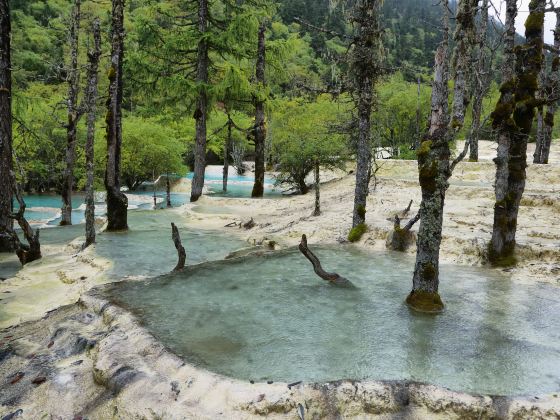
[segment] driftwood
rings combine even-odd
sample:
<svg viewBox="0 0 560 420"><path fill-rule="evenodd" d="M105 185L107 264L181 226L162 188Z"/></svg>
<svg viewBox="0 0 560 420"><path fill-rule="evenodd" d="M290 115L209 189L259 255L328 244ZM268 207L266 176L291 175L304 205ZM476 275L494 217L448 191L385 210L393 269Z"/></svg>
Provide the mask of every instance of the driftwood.
<svg viewBox="0 0 560 420"><path fill-rule="evenodd" d="M305 234L304 234L299 245L299 249L304 256L312 263L315 273L324 280L325 280L336 286L352 287L353 285L349 280L343 277L336 273L331 273L327 272L323 269L319 260L309 249L307 245L307 239Z"/></svg>
<svg viewBox="0 0 560 420"><path fill-rule="evenodd" d="M186 253L185 249L182 244L180 237L179 231L177 227L174 223L171 223L172 231L172 239L177 250L178 256L178 261L174 271L180 270L184 268L186 259Z"/></svg>

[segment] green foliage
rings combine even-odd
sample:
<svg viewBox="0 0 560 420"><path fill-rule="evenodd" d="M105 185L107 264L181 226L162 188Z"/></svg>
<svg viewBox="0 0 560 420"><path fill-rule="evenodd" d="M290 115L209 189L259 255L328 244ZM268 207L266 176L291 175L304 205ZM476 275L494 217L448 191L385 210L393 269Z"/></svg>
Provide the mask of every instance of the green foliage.
<svg viewBox="0 0 560 420"><path fill-rule="evenodd" d="M134 190L143 182L167 173L185 176L186 168L183 163L182 158L185 148L184 143L176 131L156 119L129 116L123 119L123 140L121 162L121 175L123 182L129 189ZM106 144L102 136L98 134L95 150L97 168L105 168Z"/></svg>
<svg viewBox="0 0 560 420"><path fill-rule="evenodd" d="M410 152L410 146L414 145L417 137L423 135L426 129L427 116L430 109L430 101L431 89L429 85L421 83L420 88L420 95L418 99L418 84L406 81L401 73L395 73L384 80L378 87L378 96L379 106L372 120L374 133L375 145L379 147L389 148L395 151L393 155L402 159L416 158ZM418 125L417 127L417 109L419 105ZM399 154L404 149L404 155Z"/></svg>
<svg viewBox="0 0 560 420"><path fill-rule="evenodd" d="M280 173L277 178L277 183L286 185L297 190L301 193L307 193L305 179L316 164L328 168L342 167L348 156L345 138L328 127L343 118L344 106L332 101L326 96L320 96L316 102L284 101L276 103L276 112L271 124L272 146L272 159L279 165Z"/></svg>

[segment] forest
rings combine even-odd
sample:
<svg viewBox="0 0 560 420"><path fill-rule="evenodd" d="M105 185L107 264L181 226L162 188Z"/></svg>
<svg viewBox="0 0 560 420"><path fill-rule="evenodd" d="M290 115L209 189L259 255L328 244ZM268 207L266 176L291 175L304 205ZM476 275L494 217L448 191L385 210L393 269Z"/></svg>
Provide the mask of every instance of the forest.
<svg viewBox="0 0 560 420"><path fill-rule="evenodd" d="M322 418L560 418L560 330L554 322L560 314L560 112L560 5L551 0L0 0L0 419L26 418Z"/></svg>

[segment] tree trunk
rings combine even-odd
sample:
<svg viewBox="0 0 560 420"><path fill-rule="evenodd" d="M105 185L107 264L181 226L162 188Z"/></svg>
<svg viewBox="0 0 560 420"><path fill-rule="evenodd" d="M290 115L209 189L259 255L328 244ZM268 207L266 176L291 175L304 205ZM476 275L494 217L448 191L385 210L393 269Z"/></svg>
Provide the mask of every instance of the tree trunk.
<svg viewBox="0 0 560 420"><path fill-rule="evenodd" d="M533 163L540 164L548 164L550 150L552 139L552 133L554 125L554 117L558 107L558 99L553 99L552 101L548 100L543 123L544 123L542 138L540 144L538 143L535 151ZM551 71L549 77L547 77L547 94L556 97L560 89L560 60L559 53L555 52L556 56L552 59ZM560 11L556 11L556 24L554 32L554 46L557 50L560 49Z"/></svg>
<svg viewBox="0 0 560 420"><path fill-rule="evenodd" d="M13 220L10 216L13 210L13 193L12 178L11 174L13 170L12 145L12 125L11 102L11 64L10 35L11 29L9 0L0 0L0 252L13 252L17 248L12 235L13 229Z"/></svg>
<svg viewBox="0 0 560 420"><path fill-rule="evenodd" d="M481 8L478 44L478 49L476 57L476 65L474 77L474 87L472 111L472 122L468 140L470 150L469 157L469 161L474 162L478 162L478 144L480 136L480 131L481 127L480 123L482 112L483 99L487 91L490 79L487 73L489 73L488 64L488 55L486 49L487 32L489 0L483 0Z"/></svg>
<svg viewBox="0 0 560 420"><path fill-rule="evenodd" d="M190 202L194 202L198 200L202 194L204 183L206 160L207 124L208 102L207 91L209 63L208 49L209 50L208 42L205 37L208 29L208 23L209 13L207 0L198 0L198 29L200 38L197 49L197 74L196 78L199 91L196 107L194 114L195 126L194 172L192 182Z"/></svg>
<svg viewBox="0 0 560 420"><path fill-rule="evenodd" d="M537 104L536 98L537 80L543 63L543 33L545 0L533 0L529 6L530 13L526 23L526 41L524 45L516 48L515 77L510 79L501 89L502 94L493 114L493 124L500 129L500 135L509 145L507 156L507 170L497 174L495 190L496 198L494 209L494 221L492 237L489 248L489 261L495 265L510 265L515 263L514 253L518 211L521 198L525 188L527 140L530 134Z"/></svg>
<svg viewBox="0 0 560 420"><path fill-rule="evenodd" d="M457 10L457 23L454 37L455 43L454 62L455 78L451 120L449 120L448 105L448 82L449 78L448 63L448 28L447 1L444 1L444 39L436 51L434 83L432 89L430 127L418 151L419 180L422 192L422 200L419 213L420 223L418 235L416 260L413 278L413 288L406 301L411 308L424 312L439 312L443 310L443 304L438 292L439 282L439 253L442 234L443 212L446 191L449 185L448 180L456 161L450 166L450 151L449 144L463 125L468 99L466 82L469 60L474 39L474 16L478 0L460 0Z"/></svg>
<svg viewBox="0 0 560 420"><path fill-rule="evenodd" d="M355 100L357 110L358 124L357 146L356 151L357 158L356 179L352 225L353 229L365 223L366 201L368 195L371 166L371 114L374 101L374 86L381 73L380 65L378 57L382 50L381 41L381 33L379 25L379 16L380 0L360 0L355 5L353 19L357 27L357 33L355 39L350 65L351 87Z"/></svg>
<svg viewBox="0 0 560 420"><path fill-rule="evenodd" d="M170 184L169 175L167 172L166 177L166 206L167 208L171 208L172 207L171 198L171 191Z"/></svg>
<svg viewBox="0 0 560 420"><path fill-rule="evenodd" d="M13 189L16 200L17 199L19 206L18 212L10 216L17 221L29 246L23 246L19 241L15 232L13 233L14 239L17 245L16 249L16 253L22 265L26 264L39 259L42 257L41 253L39 237L39 229L33 230L24 216L26 205L22 197L20 189L15 176L12 171L10 178L13 183Z"/></svg>
<svg viewBox="0 0 560 420"><path fill-rule="evenodd" d="M63 176L62 188L61 192L62 198L61 218L60 225L72 225L72 192L74 181L74 170L76 155L76 146L77 126L80 116L80 112L78 108L79 77L78 60L78 47L81 15L80 14L81 0L74 0L71 16L69 36L70 52L70 66L68 70L67 80L68 86L67 109L67 124L66 165Z"/></svg>
<svg viewBox="0 0 560 420"><path fill-rule="evenodd" d="M172 239L176 248L178 255L178 260L177 264L174 269L174 271L178 271L183 269L185 265L186 259L186 253L185 249L182 244L180 236L179 231L175 224L171 222L172 232Z"/></svg>
<svg viewBox="0 0 560 420"><path fill-rule="evenodd" d="M535 139L535 151L533 157L533 163L539 164L541 159L542 151L544 136L544 130L545 130L543 118L544 110L544 106L540 106L537 110L536 116L537 124L537 129ZM539 82L539 86L543 86L546 82L546 75L542 75L541 81ZM540 92L543 94L545 92ZM543 68L543 72L545 71Z"/></svg>
<svg viewBox="0 0 560 420"><path fill-rule="evenodd" d="M346 287L355 287L350 281L336 273L331 273L327 272L323 269L321 264L319 260L313 252L308 248L306 235L302 235L302 238L299 247L300 252L312 263L314 271L318 276L324 280L328 281L331 285Z"/></svg>
<svg viewBox="0 0 560 420"><path fill-rule="evenodd" d="M95 242L95 214L94 191L94 144L95 134L96 104L98 93L97 82L98 84L98 71L99 61L101 54L101 41L100 24L99 19L95 19L92 25L93 39L93 49L88 52L87 85L86 95L87 125L87 134L85 150L86 164L86 195L85 199L86 207L85 213L86 227L86 236L84 245L84 249Z"/></svg>
<svg viewBox="0 0 560 420"><path fill-rule="evenodd" d="M232 122L231 117L228 113L227 134L227 138L224 147L224 153L223 176L223 192L227 192L228 177L229 171L229 156L231 148L232 140Z"/></svg>
<svg viewBox="0 0 560 420"><path fill-rule="evenodd" d="M514 84L516 55L515 54L515 19L517 15L517 7L516 0L506 0L506 28L504 36L504 63L502 71L504 82L501 87L501 95L495 110L492 114L493 127L497 132L497 138L498 144L497 151L497 155L494 161L496 165L495 192L496 202L504 202L507 192L510 140L510 130L509 121L515 103L514 98L515 88ZM498 206L494 205L494 226L501 223L505 220L505 207L501 205ZM492 253L493 243L499 244L495 249L501 249L503 241L501 233L494 228L490 248L490 254Z"/></svg>
<svg viewBox="0 0 560 420"><path fill-rule="evenodd" d="M255 105L255 120L254 131L255 153L255 180L252 192L252 197L262 197L264 193L265 157L265 142L266 138L265 111L264 107L265 103L265 89L266 85L265 76L265 59L266 55L265 40L265 36L266 26L264 22L259 26L257 56L256 67L256 81L258 85L258 91L254 99Z"/></svg>
<svg viewBox="0 0 560 420"><path fill-rule="evenodd" d="M321 214L320 205L320 174L319 172L320 168L318 163L316 163L314 169L314 179L315 183L314 187L315 193L315 202L314 211L312 215L314 216L318 216Z"/></svg>
<svg viewBox="0 0 560 420"><path fill-rule="evenodd" d="M108 223L107 230L112 231L124 230L128 229L127 220L127 213L128 201L126 195L120 191L120 169L122 137L122 104L123 82L124 28L123 24L125 0L113 0L112 5L111 57L111 66L109 70L109 94L107 102L107 114L106 118L107 128L107 164L105 178Z"/></svg>

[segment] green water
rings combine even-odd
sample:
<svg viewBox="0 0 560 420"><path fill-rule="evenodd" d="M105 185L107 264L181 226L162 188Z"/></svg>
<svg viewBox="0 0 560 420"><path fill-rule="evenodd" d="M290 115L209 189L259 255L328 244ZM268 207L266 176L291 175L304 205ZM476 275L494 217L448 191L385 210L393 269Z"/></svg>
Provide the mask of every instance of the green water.
<svg viewBox="0 0 560 420"><path fill-rule="evenodd" d="M266 258L260 257L210 264L187 272L169 275L146 281L119 283L107 290L111 298L136 314L148 330L172 350L194 364L222 374L246 380L265 381L324 381L347 378L352 379L414 380L432 383L459 391L504 395L540 394L560 390L560 295L557 288L545 285L513 285L507 277L494 272L464 267L442 266L441 291L447 310L438 316L421 315L410 311L402 302L410 290L413 260L400 254L365 252L352 247L321 247L317 252L326 268L346 276L358 286L355 290L332 287L315 276L308 262L297 252Z"/></svg>
<svg viewBox="0 0 560 420"><path fill-rule="evenodd" d="M169 272L174 268L177 261L177 253L171 238L171 221L179 227L182 242L187 254L187 264L193 264L207 261L223 259L226 255L235 250L247 246L246 242L236 236L216 231L196 229L186 226L183 219L174 212L165 210L151 211L139 210L128 215L129 230L127 232L111 233L105 232L97 235L97 241L95 252L100 256L114 262L109 274L116 277L151 277Z"/></svg>

